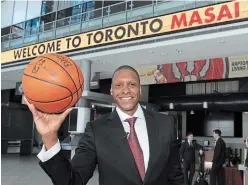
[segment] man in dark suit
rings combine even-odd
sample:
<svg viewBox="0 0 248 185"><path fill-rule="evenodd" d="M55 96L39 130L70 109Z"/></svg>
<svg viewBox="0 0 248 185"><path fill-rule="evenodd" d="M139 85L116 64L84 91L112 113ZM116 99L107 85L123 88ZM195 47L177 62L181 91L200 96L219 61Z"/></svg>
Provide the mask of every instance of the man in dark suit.
<svg viewBox="0 0 248 185"><path fill-rule="evenodd" d="M244 165L248 171L248 136L245 140L246 152L246 156Z"/></svg>
<svg viewBox="0 0 248 185"><path fill-rule="evenodd" d="M187 139L181 144L180 153L181 159L183 162L183 167L185 183L187 185L192 185L192 183L195 171L195 162L196 150L200 150L201 146L195 142L193 142L193 133L191 132L187 134ZM189 174L188 176L188 172L190 172Z"/></svg>
<svg viewBox="0 0 248 185"><path fill-rule="evenodd" d="M180 164L179 148L173 123L171 117L150 111L142 108L138 102L141 91L139 75L136 70L129 66L122 66L115 71L112 78L111 94L118 107L111 113L87 124L85 131L79 143L74 156L71 162L62 154L59 142L57 136L57 131L64 120L71 110L70 108L60 115L49 115L37 111L33 105L27 103L33 115L37 130L41 134L44 145L43 149L38 155L40 160L40 165L48 175L55 185L85 185L93 175L96 165L98 165L99 177L99 185L184 185L183 173Z"/></svg>
<svg viewBox="0 0 248 185"><path fill-rule="evenodd" d="M221 137L221 131L218 129L217 129L213 131L213 136L216 142L214 152L212 163L212 167L210 175L210 185L216 185L216 180L218 185L224 185L224 173L223 164L225 163L225 159L226 145L224 141Z"/></svg>

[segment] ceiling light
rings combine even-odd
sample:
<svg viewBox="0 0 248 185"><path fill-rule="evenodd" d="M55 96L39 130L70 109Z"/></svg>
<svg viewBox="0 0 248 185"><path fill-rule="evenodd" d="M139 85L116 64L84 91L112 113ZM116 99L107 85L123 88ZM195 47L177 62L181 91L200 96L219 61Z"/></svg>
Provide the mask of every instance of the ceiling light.
<svg viewBox="0 0 248 185"><path fill-rule="evenodd" d="M169 109L174 109L174 104L172 103L169 104Z"/></svg>
<svg viewBox="0 0 248 185"><path fill-rule="evenodd" d="M162 53L159 55L164 56L168 54Z"/></svg>
<svg viewBox="0 0 248 185"><path fill-rule="evenodd" d="M220 43L224 43L226 42L222 40L221 42L220 40Z"/></svg>
<svg viewBox="0 0 248 185"><path fill-rule="evenodd" d="M106 62L104 61L101 63L106 64Z"/></svg>
<svg viewBox="0 0 248 185"><path fill-rule="evenodd" d="M7 76L5 76L5 79L7 79Z"/></svg>
<svg viewBox="0 0 248 185"><path fill-rule="evenodd" d="M203 108L206 109L208 108L208 103L207 102L203 102Z"/></svg>
<svg viewBox="0 0 248 185"><path fill-rule="evenodd" d="M175 50L180 54L182 53L182 51L178 49Z"/></svg>
<svg viewBox="0 0 248 185"><path fill-rule="evenodd" d="M195 111L191 110L190 114L194 114L194 112Z"/></svg>

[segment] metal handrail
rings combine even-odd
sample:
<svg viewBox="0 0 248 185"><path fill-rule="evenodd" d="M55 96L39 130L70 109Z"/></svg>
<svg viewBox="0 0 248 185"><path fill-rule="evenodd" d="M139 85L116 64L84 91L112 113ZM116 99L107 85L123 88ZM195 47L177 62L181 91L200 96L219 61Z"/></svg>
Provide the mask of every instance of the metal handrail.
<svg viewBox="0 0 248 185"><path fill-rule="evenodd" d="M127 3L133 1L127 1L104 7L90 11L85 12L75 15L56 20L51 22L40 25L36 27L25 29L21 31L20 38L13 39L12 36L20 33L12 33L5 35L1 36L2 51L4 51L15 48L17 47L12 47L10 43L19 39L22 40L22 46L18 44L18 48L23 46L30 44L23 40L32 37L36 37L37 42L49 40L52 38L44 39L41 35L45 35L49 32L53 32L52 34L54 39L58 38L56 32L60 29L68 27L69 30L71 30L71 27L80 24L78 31L78 33L93 30L90 28L94 26L89 26L89 23L97 20L101 20L101 25L96 25L98 29L103 28L111 24L111 22L105 25L103 20L112 16L116 16L117 15L125 12L125 19L120 19L121 23L127 23L129 19L127 18L129 12L133 12L139 10L139 11L148 7L151 7L151 12L148 13L152 15L147 17L157 16L157 8L163 4L173 2L173 1L166 0L162 2L154 2L148 5L142 6L143 7L131 8L127 7ZM125 3L125 10L111 14L111 8L118 6ZM184 6L184 10L188 4L194 3L195 6L191 8L196 8L197 0L193 0L191 1L184 1L184 5L180 3L180 7ZM91 17L90 15L94 14L94 12L102 11L99 17ZM30 36L26 36L26 31L30 33L32 29L36 29L36 33L30 34ZM60 22L67 21L65 20L69 20L66 25L58 26ZM220 2L222 0L212 0L212 4ZM62 36L68 36L74 33L68 32ZM143 12L138 16L142 16L148 14ZM74 18L79 21L72 23ZM108 10L104 16L104 10ZM135 18L131 14L130 18ZM87 26L82 27L83 24Z"/></svg>

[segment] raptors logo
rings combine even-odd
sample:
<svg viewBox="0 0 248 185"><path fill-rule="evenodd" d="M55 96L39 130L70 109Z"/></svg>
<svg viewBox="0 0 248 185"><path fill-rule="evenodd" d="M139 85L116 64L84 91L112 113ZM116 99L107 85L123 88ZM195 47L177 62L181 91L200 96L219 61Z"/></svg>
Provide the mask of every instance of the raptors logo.
<svg viewBox="0 0 248 185"><path fill-rule="evenodd" d="M199 60L194 61L184 62L169 64L165 64L161 65L161 71L163 75L167 80L167 81L171 83L176 82L199 81L197 80L209 80L222 79L225 77L226 69L224 58L217 58L213 59Z"/></svg>
<svg viewBox="0 0 248 185"><path fill-rule="evenodd" d="M155 68L150 71L144 73L140 73L140 77L149 76L153 76L157 84L167 83L184 82L192 81L207 80L212 80L221 79L225 78L226 72L226 66L225 59L223 58L216 58L212 59L209 59L192 61L175 63L159 65Z"/></svg>

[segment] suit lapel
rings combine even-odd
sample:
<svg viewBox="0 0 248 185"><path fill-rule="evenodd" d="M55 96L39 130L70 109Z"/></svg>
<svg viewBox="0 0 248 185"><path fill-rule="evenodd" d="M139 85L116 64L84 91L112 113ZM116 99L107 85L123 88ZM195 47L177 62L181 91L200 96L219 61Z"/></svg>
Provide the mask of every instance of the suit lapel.
<svg viewBox="0 0 248 185"><path fill-rule="evenodd" d="M146 121L148 137L149 139L149 151L150 149L149 155L149 159L148 166L145 177L144 182L145 184L149 177L153 169L154 164L155 164L158 158L160 153L159 149L160 148L155 146L159 145L159 131L158 124L156 124L154 114L151 112L144 109L143 109Z"/></svg>
<svg viewBox="0 0 248 185"><path fill-rule="evenodd" d="M127 168L131 166L132 169L136 176L141 180L141 178L132 153L129 146L127 139L125 137L126 134L121 121L116 110L114 110L110 115L108 119L109 131L108 136L111 142L116 146L116 150L117 150L121 151L115 153L119 153L118 159L126 161L123 163L126 164ZM157 146L158 144L159 146L159 132L158 123L157 125L155 121L154 123L155 118L153 113L144 109L143 110L146 121L149 144L149 159L148 166L145 177L144 181L144 185L146 183L153 170L154 165L157 161L161 152Z"/></svg>
<svg viewBox="0 0 248 185"><path fill-rule="evenodd" d="M108 136L111 142L116 146L116 150L119 150L119 152L115 152L117 155L117 153L121 156L117 156L118 159L122 160L126 161L122 163L128 167L123 169L127 169L127 171L130 166L134 172L139 178L141 180L140 174L139 174L137 166L130 148L128 142L126 134L121 121L116 110L114 110L110 115L108 119L109 131Z"/></svg>

